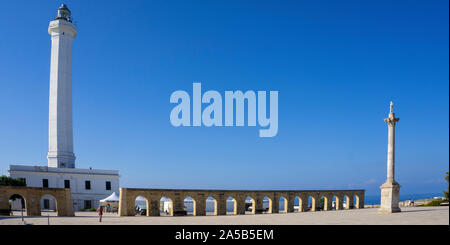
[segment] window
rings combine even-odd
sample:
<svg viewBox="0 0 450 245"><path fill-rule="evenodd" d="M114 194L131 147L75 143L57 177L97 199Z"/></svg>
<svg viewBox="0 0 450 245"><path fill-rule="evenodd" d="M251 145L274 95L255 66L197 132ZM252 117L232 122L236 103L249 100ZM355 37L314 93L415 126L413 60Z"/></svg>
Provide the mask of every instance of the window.
<svg viewBox="0 0 450 245"><path fill-rule="evenodd" d="M92 208L92 201L90 200L84 200L84 209L88 209Z"/></svg>
<svg viewBox="0 0 450 245"><path fill-rule="evenodd" d="M111 190L111 182L110 181L106 181L106 190Z"/></svg>
<svg viewBox="0 0 450 245"><path fill-rule="evenodd" d="M85 181L85 188L86 190L90 190L91 188L91 182L89 181Z"/></svg>
<svg viewBox="0 0 450 245"><path fill-rule="evenodd" d="M70 188L70 180L64 180L64 188Z"/></svg>
<svg viewBox="0 0 450 245"><path fill-rule="evenodd" d="M50 206L50 204L49 199L45 199L43 200L44 202L44 209L47 209L48 210Z"/></svg>
<svg viewBox="0 0 450 245"><path fill-rule="evenodd" d="M43 188L48 188L48 186L49 188L48 179L43 179Z"/></svg>

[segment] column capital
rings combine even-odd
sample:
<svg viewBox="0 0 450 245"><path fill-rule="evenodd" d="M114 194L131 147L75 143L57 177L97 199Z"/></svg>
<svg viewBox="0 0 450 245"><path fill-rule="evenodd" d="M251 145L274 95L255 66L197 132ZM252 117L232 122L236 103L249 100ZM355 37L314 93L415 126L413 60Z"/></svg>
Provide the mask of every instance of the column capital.
<svg viewBox="0 0 450 245"><path fill-rule="evenodd" d="M394 113L390 113L388 118L385 118L384 120L388 125L389 126L395 126L396 122L397 122L401 119L396 117L395 117Z"/></svg>
<svg viewBox="0 0 450 245"><path fill-rule="evenodd" d="M396 118L395 115L395 113L393 111L393 103L391 100L390 105L390 111L387 119L386 117L384 120L389 126L393 126L394 127L396 123L397 122L401 119L400 118Z"/></svg>

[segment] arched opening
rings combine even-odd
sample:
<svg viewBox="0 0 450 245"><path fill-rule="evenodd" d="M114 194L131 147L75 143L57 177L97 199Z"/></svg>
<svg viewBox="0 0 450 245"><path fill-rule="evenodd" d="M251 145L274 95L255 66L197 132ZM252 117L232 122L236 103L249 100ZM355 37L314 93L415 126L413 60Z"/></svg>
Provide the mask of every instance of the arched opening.
<svg viewBox="0 0 450 245"><path fill-rule="evenodd" d="M249 196L247 198L246 196L245 204L245 208L246 214L255 214L255 199Z"/></svg>
<svg viewBox="0 0 450 245"><path fill-rule="evenodd" d="M14 194L9 197L10 216L26 216L27 214L27 203L26 199L22 196L18 194Z"/></svg>
<svg viewBox="0 0 450 245"><path fill-rule="evenodd" d="M263 200L263 207L264 213L272 213L272 199L266 196L265 196Z"/></svg>
<svg viewBox="0 0 450 245"><path fill-rule="evenodd" d="M311 196L309 196L308 199L308 205L306 211L316 211L315 206L316 208L316 202L315 198L314 198Z"/></svg>
<svg viewBox="0 0 450 245"><path fill-rule="evenodd" d="M41 216L57 216L57 201L55 197L49 194L46 194L41 197L40 202L41 212Z"/></svg>
<svg viewBox="0 0 450 245"><path fill-rule="evenodd" d="M286 213L287 213L287 209L288 205L287 199L283 196L281 196L279 200L279 212Z"/></svg>
<svg viewBox="0 0 450 245"><path fill-rule="evenodd" d="M317 211L321 211L328 210L331 208L329 207L328 206L328 198L325 196L321 196L320 201L319 210Z"/></svg>
<svg viewBox="0 0 450 245"><path fill-rule="evenodd" d="M173 203L172 199L166 196L164 196L160 198L160 215L165 216L173 216Z"/></svg>
<svg viewBox="0 0 450 245"><path fill-rule="evenodd" d="M236 215L237 213L237 203L236 199L230 196L229 196L226 202L226 210L227 214L231 214Z"/></svg>
<svg viewBox="0 0 450 245"><path fill-rule="evenodd" d="M351 208L355 208L359 209L360 208L359 203L359 197L358 195L354 195L353 203L353 207Z"/></svg>
<svg viewBox="0 0 450 245"><path fill-rule="evenodd" d="M206 211L205 209L206 215L217 215L217 203L216 199L210 196L206 199Z"/></svg>
<svg viewBox="0 0 450 245"><path fill-rule="evenodd" d="M294 212L302 212L302 200L299 196L295 196L294 201Z"/></svg>
<svg viewBox="0 0 450 245"><path fill-rule="evenodd" d="M135 199L135 214L138 215L145 216L149 216L149 204L148 199L142 196L137 196Z"/></svg>
<svg viewBox="0 0 450 245"><path fill-rule="evenodd" d="M184 210L186 211L186 215L196 216L196 201L192 197L188 196L184 199Z"/></svg>
<svg viewBox="0 0 450 245"><path fill-rule="evenodd" d="M335 196L333 196L332 201L332 210L338 210L339 208L339 197Z"/></svg>
<svg viewBox="0 0 450 245"><path fill-rule="evenodd" d="M320 198L320 202L318 208L317 206L317 211L323 211L325 207L326 201L324 196L321 196Z"/></svg>
<svg viewBox="0 0 450 245"><path fill-rule="evenodd" d="M343 207L345 209L350 209L350 199L348 195L346 195L344 196Z"/></svg>

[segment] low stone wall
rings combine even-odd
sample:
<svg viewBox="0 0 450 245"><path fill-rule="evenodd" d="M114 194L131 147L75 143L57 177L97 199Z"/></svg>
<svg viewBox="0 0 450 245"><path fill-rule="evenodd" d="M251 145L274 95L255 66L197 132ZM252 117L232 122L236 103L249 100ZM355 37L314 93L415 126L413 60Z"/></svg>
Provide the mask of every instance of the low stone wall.
<svg viewBox="0 0 450 245"><path fill-rule="evenodd" d="M14 195L19 195L24 199L25 205L26 214L29 216L40 216L41 212L40 199L45 195L50 195L54 197L56 201L56 211L58 216L74 216L74 212L72 198L71 190L67 188L49 188L27 187L22 187L0 186L0 210L9 210L10 208L9 199Z"/></svg>
<svg viewBox="0 0 450 245"><path fill-rule="evenodd" d="M324 200L323 210L327 211L332 209L333 196L336 198L336 210L343 209L344 197L347 197L348 202L345 209L364 207L364 190L262 190L200 190L178 189L150 189L120 188L119 216L130 216L135 215L135 199L139 196L145 197L147 204L147 216L160 216L160 201L162 197L166 197L170 199L172 206L169 215L177 214L184 210L184 199L188 197L193 198L193 215L206 215L206 200L209 196L215 200L215 215L226 215L226 202L229 197L234 198L234 214L246 214L245 201L249 196L252 200L253 204L252 212L255 213L263 209L263 201L266 196L269 200L269 208L268 213L279 213L280 209L279 205L279 201L283 196L285 207L282 209L288 212L294 212L294 201L297 196L299 199L299 207L298 211L302 212L308 210L308 198L312 197L312 205L310 211L316 211L321 207L320 201L323 196ZM356 203L353 203L356 196Z"/></svg>

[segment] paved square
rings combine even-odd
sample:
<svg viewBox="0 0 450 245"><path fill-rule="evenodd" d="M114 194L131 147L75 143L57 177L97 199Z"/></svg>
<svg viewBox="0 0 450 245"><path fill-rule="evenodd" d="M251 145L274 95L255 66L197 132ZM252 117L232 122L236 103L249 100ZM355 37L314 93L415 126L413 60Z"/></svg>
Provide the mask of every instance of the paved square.
<svg viewBox="0 0 450 245"><path fill-rule="evenodd" d="M50 213L49 219L45 213L40 217L25 217L25 222L29 224L38 225L47 225L49 221L51 225L160 225L449 225L449 207L403 207L401 213L385 214L378 214L376 208L330 211L307 212L299 213L269 214L247 215L205 216L192 216L174 217L162 216L158 217L134 216L120 217L116 214L104 214L102 223L98 223L98 215L94 212L76 212L75 217L56 217L54 213ZM10 217L0 216L0 225L14 225L23 224L19 216ZM20 215L20 213L15 213L15 215Z"/></svg>

